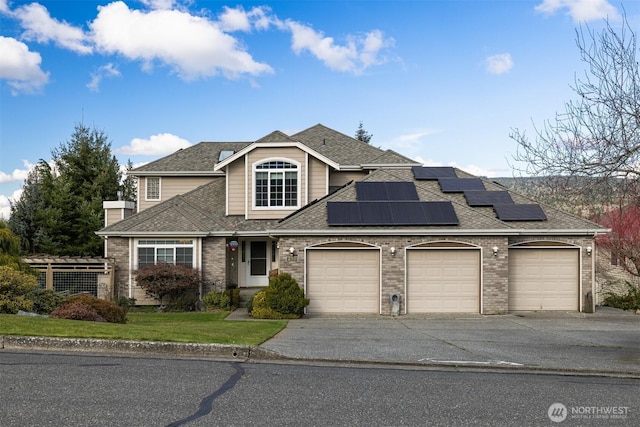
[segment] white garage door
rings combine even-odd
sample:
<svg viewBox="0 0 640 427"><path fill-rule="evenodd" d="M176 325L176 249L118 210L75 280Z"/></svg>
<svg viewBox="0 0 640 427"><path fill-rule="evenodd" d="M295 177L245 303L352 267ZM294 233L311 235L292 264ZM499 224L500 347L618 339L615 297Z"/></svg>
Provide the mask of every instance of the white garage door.
<svg viewBox="0 0 640 427"><path fill-rule="evenodd" d="M445 312L479 312L480 302L480 250L437 250L433 249L423 250L407 250L408 275L407 282L407 307L408 313Z"/></svg>
<svg viewBox="0 0 640 427"><path fill-rule="evenodd" d="M509 311L536 311L540 310L557 311L577 311L579 303L579 251L575 249L523 249L509 249Z"/></svg>
<svg viewBox="0 0 640 427"><path fill-rule="evenodd" d="M345 249L312 249L307 251L307 297L311 300L307 309L307 313L379 313L380 273L379 275L380 255L379 250Z"/></svg>

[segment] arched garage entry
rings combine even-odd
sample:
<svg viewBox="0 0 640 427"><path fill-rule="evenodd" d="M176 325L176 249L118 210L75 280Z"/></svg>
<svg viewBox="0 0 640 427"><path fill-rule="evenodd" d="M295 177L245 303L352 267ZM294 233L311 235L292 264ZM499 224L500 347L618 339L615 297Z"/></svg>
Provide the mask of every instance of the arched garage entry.
<svg viewBox="0 0 640 427"><path fill-rule="evenodd" d="M432 242L425 244L406 248L406 312L410 314L419 313L449 312L468 313L479 313L481 304L480 298L481 276L481 251L479 247L464 243L452 242Z"/></svg>
<svg viewBox="0 0 640 427"><path fill-rule="evenodd" d="M509 311L578 311L580 302L580 248L566 243L546 241L536 241L509 246Z"/></svg>
<svg viewBox="0 0 640 427"><path fill-rule="evenodd" d="M311 300L306 313L380 313L380 248L360 243L350 242L333 242L310 247L305 249L306 268L305 294Z"/></svg>

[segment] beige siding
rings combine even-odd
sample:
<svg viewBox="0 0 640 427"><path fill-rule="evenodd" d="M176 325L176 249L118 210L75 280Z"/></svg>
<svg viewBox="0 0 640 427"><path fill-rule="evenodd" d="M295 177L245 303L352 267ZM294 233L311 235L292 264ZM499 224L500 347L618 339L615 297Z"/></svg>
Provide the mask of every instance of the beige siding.
<svg viewBox="0 0 640 427"><path fill-rule="evenodd" d="M105 226L108 226L114 224L119 221L123 219L122 216L122 209L110 209L106 210L106 222Z"/></svg>
<svg viewBox="0 0 640 427"><path fill-rule="evenodd" d="M367 174L367 172L353 171L355 172L344 172L330 171L329 186L332 187L337 187L342 186L353 180L354 181L359 181L363 179Z"/></svg>
<svg viewBox="0 0 640 427"><path fill-rule="evenodd" d="M186 193L200 186L210 182L216 178L208 177L161 177L160 182L160 200L153 200L151 201L145 200L146 188L141 189L140 194L141 196L138 201L140 207L138 211L142 211L152 206L156 205L177 195ZM146 186L146 179L142 178L139 182L143 182L142 187Z"/></svg>
<svg viewBox="0 0 640 427"><path fill-rule="evenodd" d="M257 162L271 158L296 161L300 164L300 180L299 184L300 190L300 206L304 206L307 203L306 198L306 174L307 176L306 156L305 152L295 147L277 147L273 149L269 148L258 148L247 154L247 173L246 177L248 190L248 212L247 219L278 219L286 216L293 212L296 208L274 210L268 209L253 209L253 165Z"/></svg>
<svg viewBox="0 0 640 427"><path fill-rule="evenodd" d="M245 162L244 158L242 158L228 165L227 170L227 185L228 215L245 215Z"/></svg>
<svg viewBox="0 0 640 427"><path fill-rule="evenodd" d="M308 201L312 201L323 197L328 193L327 182L327 165L316 158L309 156L308 191Z"/></svg>

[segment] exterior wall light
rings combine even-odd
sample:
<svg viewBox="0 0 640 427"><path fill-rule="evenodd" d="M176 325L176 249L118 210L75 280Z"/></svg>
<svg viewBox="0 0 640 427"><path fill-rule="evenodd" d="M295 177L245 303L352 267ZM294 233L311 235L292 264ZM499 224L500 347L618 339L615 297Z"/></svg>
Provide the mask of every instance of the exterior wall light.
<svg viewBox="0 0 640 427"><path fill-rule="evenodd" d="M496 257L498 253L499 248L497 246L493 246L492 250L494 258L495 257Z"/></svg>
<svg viewBox="0 0 640 427"><path fill-rule="evenodd" d="M392 246L390 249L390 252L392 256L395 256L396 254L396 248Z"/></svg>
<svg viewBox="0 0 640 427"><path fill-rule="evenodd" d="M290 247L289 250L290 255L294 255L296 251L294 247Z"/></svg>
<svg viewBox="0 0 640 427"><path fill-rule="evenodd" d="M591 246L587 246L586 248L586 252L588 256L591 256L592 254L592 248Z"/></svg>

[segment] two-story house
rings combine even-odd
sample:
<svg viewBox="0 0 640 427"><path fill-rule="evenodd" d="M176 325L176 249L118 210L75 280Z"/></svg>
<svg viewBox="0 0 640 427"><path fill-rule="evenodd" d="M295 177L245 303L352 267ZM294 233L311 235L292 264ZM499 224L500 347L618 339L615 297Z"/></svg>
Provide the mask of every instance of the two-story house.
<svg viewBox="0 0 640 427"><path fill-rule="evenodd" d="M117 260L119 294L135 298L141 303L152 303L136 285L134 271L144 264L162 262L186 264L200 270L205 282L232 281L242 288L267 286L270 271L290 272L312 301L306 310L311 313L361 313L390 314L392 298L399 303L400 314L438 312L466 312L494 314L525 310L594 311L594 236L605 231L602 227L573 215L538 204L495 183L450 167L425 167L391 150L385 151L318 124L292 136L276 131L254 142L202 142L135 169L132 173L138 180L138 204L134 213L130 202L105 202L105 228L96 233L105 238L106 255Z"/></svg>

